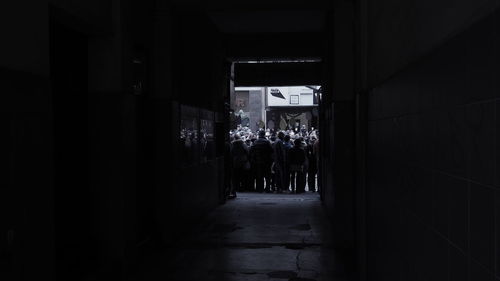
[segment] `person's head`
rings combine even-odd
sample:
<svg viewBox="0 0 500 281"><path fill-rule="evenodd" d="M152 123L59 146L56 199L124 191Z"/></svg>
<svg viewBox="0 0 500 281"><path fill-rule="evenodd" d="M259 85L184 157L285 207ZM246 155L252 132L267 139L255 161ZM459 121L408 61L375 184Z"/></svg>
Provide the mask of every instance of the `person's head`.
<svg viewBox="0 0 500 281"><path fill-rule="evenodd" d="M281 131L277 133L279 134L277 135L279 139L284 139L285 134Z"/></svg>
<svg viewBox="0 0 500 281"><path fill-rule="evenodd" d="M297 146L295 147L300 146L301 146L302 142L300 138L298 138L294 140L294 146Z"/></svg>
<svg viewBox="0 0 500 281"><path fill-rule="evenodd" d="M234 140L240 140L241 139L241 135L239 133L235 133L237 134L234 134Z"/></svg>
<svg viewBox="0 0 500 281"><path fill-rule="evenodd" d="M290 141L290 135L285 135L284 138L285 141L288 142Z"/></svg>
<svg viewBox="0 0 500 281"><path fill-rule="evenodd" d="M258 133L259 138L265 138L266 134L266 131L262 130L261 129Z"/></svg>

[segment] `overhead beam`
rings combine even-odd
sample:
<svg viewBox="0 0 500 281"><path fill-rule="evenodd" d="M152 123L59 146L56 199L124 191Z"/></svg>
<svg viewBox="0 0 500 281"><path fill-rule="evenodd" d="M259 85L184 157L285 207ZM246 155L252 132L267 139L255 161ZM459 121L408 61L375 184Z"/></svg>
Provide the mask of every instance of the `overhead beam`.
<svg viewBox="0 0 500 281"><path fill-rule="evenodd" d="M252 86L291 86L314 85L321 85L321 74L322 68L320 62L310 62L306 63L239 63L235 64L235 86L239 87Z"/></svg>
<svg viewBox="0 0 500 281"><path fill-rule="evenodd" d="M244 59L248 60L277 59L291 59L320 58L323 56L324 48L323 42L324 34L320 32L308 32L304 33L249 33L237 35L226 35L225 39L226 43L226 55L229 59L236 60L240 60Z"/></svg>

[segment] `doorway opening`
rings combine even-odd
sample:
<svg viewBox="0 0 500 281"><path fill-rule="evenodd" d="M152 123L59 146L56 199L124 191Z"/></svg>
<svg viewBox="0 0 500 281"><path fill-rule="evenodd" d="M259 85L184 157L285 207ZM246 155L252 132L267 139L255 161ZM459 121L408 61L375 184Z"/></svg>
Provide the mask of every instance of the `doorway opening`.
<svg viewBox="0 0 500 281"><path fill-rule="evenodd" d="M241 86L237 83L231 83L228 105L229 122L230 164L227 169L231 175L229 198L236 198L238 193L253 192L259 193L304 194L319 192L318 179L318 171L319 157L318 153L319 127L319 108L322 88L319 84L307 85L301 85L297 83L292 83L288 85L280 83L255 86ZM256 64L311 63L311 61L294 61L290 62L264 61L246 61L247 64ZM234 81L239 81L237 76Z"/></svg>

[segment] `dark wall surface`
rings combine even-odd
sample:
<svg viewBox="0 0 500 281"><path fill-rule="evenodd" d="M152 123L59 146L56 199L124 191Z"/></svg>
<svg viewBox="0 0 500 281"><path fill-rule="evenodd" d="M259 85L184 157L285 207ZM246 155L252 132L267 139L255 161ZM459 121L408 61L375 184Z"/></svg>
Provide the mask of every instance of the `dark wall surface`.
<svg viewBox="0 0 500 281"><path fill-rule="evenodd" d="M1 223L0 228L2 235L0 246L0 278L7 280L26 279L36 278L31 272L51 277L53 273L52 266L54 239L53 219L54 203L53 191L52 140L51 132L52 128L49 100L49 83L48 78L21 71L15 71L2 69L1 73L5 96L0 109L2 132L2 145L0 149L2 173L0 188Z"/></svg>
<svg viewBox="0 0 500 281"><path fill-rule="evenodd" d="M498 169L498 111L499 99L498 78L500 73L498 44L500 39L498 24L500 14L496 12L470 26L435 50L373 89L369 95L369 112L367 148L367 206L368 280L493 280L500 275L498 264L498 212L500 204Z"/></svg>
<svg viewBox="0 0 500 281"><path fill-rule="evenodd" d="M151 152L153 185L155 186L155 212L161 243L168 245L174 245L182 235L190 230L200 218L219 204L222 195L220 191L223 177L219 171L224 170L221 155L205 160L197 156L188 162L182 152L184 145L181 141L181 121L184 115L184 108L191 108L198 126L204 111L215 121L216 114L222 114L224 107L227 79L225 71L224 50L217 31L206 16L202 13L171 6L156 10L157 16L155 23L155 42L153 55L154 85L153 91L147 101L149 105L152 130L151 143L154 147Z"/></svg>
<svg viewBox="0 0 500 281"><path fill-rule="evenodd" d="M375 85L383 81L404 68L409 64L418 60L461 32L473 23L487 15L498 6L498 1L492 0L480 0L472 2L465 0L444 0L438 1L426 0L410 2L386 0L376 1L366 1L362 0L358 2L360 7L365 6L366 14L360 11L360 15L364 17L367 33L364 44L367 44L367 66L368 84Z"/></svg>
<svg viewBox="0 0 500 281"><path fill-rule="evenodd" d="M131 44L121 27L127 19L127 2L119 4L106 1L19 1L10 3L2 3L2 34L9 39L2 45L1 72L6 95L1 105L5 145L1 147L2 162L6 165L4 181L1 186L2 213L1 236L8 238L1 241L0 278L8 280L24 280L40 278L49 280L75 278L92 275L99 271L123 272L123 264L130 261L135 244L135 171L135 100L128 89L128 82L124 80L130 67L122 61L128 59L127 50Z"/></svg>

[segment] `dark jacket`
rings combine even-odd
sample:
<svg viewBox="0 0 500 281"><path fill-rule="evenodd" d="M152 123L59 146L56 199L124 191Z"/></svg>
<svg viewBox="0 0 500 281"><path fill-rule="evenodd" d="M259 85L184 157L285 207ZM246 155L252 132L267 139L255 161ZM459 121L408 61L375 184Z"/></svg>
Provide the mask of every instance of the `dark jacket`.
<svg viewBox="0 0 500 281"><path fill-rule="evenodd" d="M309 165L309 169L314 170L318 169L317 168L316 161L316 157L314 149L314 143L309 143L307 146L307 154Z"/></svg>
<svg viewBox="0 0 500 281"><path fill-rule="evenodd" d="M307 160L306 152L305 151L302 147L298 146L295 146L288 150L288 155L287 160L288 158L288 163L286 164L293 165L305 165Z"/></svg>
<svg viewBox="0 0 500 281"><path fill-rule="evenodd" d="M275 142L274 147L274 159L275 165L281 168L284 168L285 166L285 153L286 153L284 144L283 140L279 139Z"/></svg>
<svg viewBox="0 0 500 281"><path fill-rule="evenodd" d="M249 153L247 145L240 139L238 140L234 140L231 144L231 148L230 150L234 168L242 168L249 159L248 160L248 155Z"/></svg>
<svg viewBox="0 0 500 281"><path fill-rule="evenodd" d="M252 164L263 165L271 165L272 161L273 149L271 144L270 141L265 138L258 138L250 148L250 160Z"/></svg>

